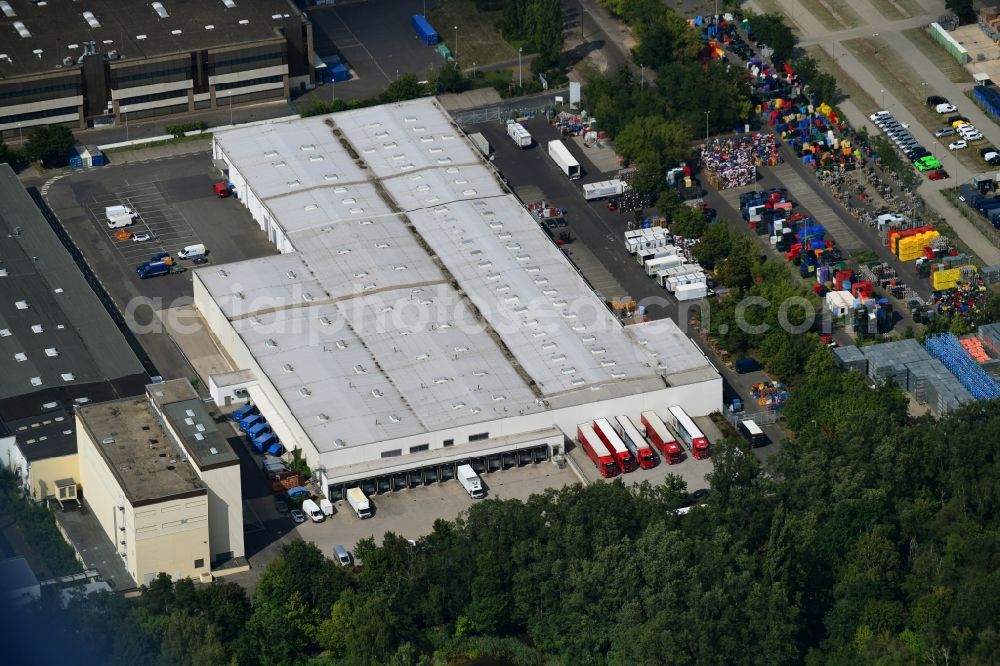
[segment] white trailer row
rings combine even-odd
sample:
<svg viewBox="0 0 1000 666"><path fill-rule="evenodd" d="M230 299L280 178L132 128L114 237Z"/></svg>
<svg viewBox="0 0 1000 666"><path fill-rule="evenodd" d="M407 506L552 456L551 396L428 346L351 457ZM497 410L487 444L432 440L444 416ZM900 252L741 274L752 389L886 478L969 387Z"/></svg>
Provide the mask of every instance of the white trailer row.
<svg viewBox="0 0 1000 666"><path fill-rule="evenodd" d="M680 301L693 300L706 297L708 293L707 277L701 266L695 262L689 262L680 249L668 242L668 236L665 229L657 227L625 231L625 244L630 253L634 255L637 263L642 266L647 275L656 280L658 284L674 295Z"/></svg>
<svg viewBox="0 0 1000 666"><path fill-rule="evenodd" d="M653 227L649 228L631 230L625 232L625 245L627 250L634 255L639 251L663 247L669 244L669 237L665 228L661 227Z"/></svg>
<svg viewBox="0 0 1000 666"><path fill-rule="evenodd" d="M507 135L511 138L515 145L522 149L530 147L532 144L532 138L530 134L520 123L512 122L507 124Z"/></svg>

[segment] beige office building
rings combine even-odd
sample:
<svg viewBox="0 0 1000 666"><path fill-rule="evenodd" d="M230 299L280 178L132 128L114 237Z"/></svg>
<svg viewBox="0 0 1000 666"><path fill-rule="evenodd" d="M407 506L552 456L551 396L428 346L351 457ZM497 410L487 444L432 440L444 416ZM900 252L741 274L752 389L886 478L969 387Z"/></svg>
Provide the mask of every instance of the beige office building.
<svg viewBox="0 0 1000 666"><path fill-rule="evenodd" d="M226 571L245 570L239 461L186 379L147 386L147 395L79 407L76 411L80 486L83 497L137 584L147 584L161 572L180 578L208 579L218 567L229 564Z"/></svg>

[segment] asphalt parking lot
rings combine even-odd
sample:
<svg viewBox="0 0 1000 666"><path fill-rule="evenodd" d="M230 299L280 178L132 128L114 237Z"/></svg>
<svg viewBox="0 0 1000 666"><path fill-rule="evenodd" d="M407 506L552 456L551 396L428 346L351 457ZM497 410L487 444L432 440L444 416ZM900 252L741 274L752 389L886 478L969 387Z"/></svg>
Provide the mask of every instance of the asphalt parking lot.
<svg viewBox="0 0 1000 666"><path fill-rule="evenodd" d="M203 243L207 246L209 265L275 254L276 250L253 220L244 206L234 198L218 199L211 189L217 177L209 151L141 163L134 163L75 172L50 184L44 198L119 309L126 318L163 377L190 376L187 363L165 332L145 330L145 325L167 309L190 303L192 295L191 275L188 271L141 280L135 273L136 266L160 251L169 251L176 261L176 252L188 244ZM142 242L116 239L116 230L109 230L104 217L104 207L118 204L127 205L139 212L140 220L127 231L149 233L152 239ZM179 260L178 266L190 269L190 262Z"/></svg>
<svg viewBox="0 0 1000 666"><path fill-rule="evenodd" d="M338 98L363 98L380 94L390 82L402 74L411 73L421 80L429 78L429 69L437 70L445 62L434 48L426 45L417 38L411 24L411 16L422 11L420 4L411 0L378 0L377 7L373 0L364 0L341 5L310 8L307 13L313 24L315 50L322 58L339 52L354 76L351 80L333 85L327 84L316 91L325 99L331 99L335 90Z"/></svg>

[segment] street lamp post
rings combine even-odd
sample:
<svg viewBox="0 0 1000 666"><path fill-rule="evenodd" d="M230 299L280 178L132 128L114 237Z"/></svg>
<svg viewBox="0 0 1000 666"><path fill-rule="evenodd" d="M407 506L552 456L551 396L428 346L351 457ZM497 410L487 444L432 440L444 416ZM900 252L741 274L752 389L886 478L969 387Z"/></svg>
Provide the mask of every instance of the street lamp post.
<svg viewBox="0 0 1000 666"><path fill-rule="evenodd" d="M705 140L706 148L708 143L709 137L709 117L710 111L705 111L706 122L705 127Z"/></svg>
<svg viewBox="0 0 1000 666"><path fill-rule="evenodd" d="M641 76L641 81L640 86L641 90L644 89L644 64L640 64Z"/></svg>
<svg viewBox="0 0 1000 666"><path fill-rule="evenodd" d="M124 120L125 129L126 135L126 141L130 140L129 139L128 127L127 118L127 107L123 106L122 109L122 113Z"/></svg>
<svg viewBox="0 0 1000 666"><path fill-rule="evenodd" d="M459 46L458 41L458 25L454 26L455 38L455 47L454 58L457 65L458 59Z"/></svg>
<svg viewBox="0 0 1000 666"><path fill-rule="evenodd" d="M518 52L518 66L519 84L519 88L522 87L522 64L521 60L522 56L522 47L519 47Z"/></svg>
<svg viewBox="0 0 1000 666"><path fill-rule="evenodd" d="M230 121L229 123L232 127L233 123L233 118L232 95L232 91L227 91L227 95L229 102Z"/></svg>
<svg viewBox="0 0 1000 666"><path fill-rule="evenodd" d="M885 95L885 91L884 89L880 89L881 97L881 105L884 110L885 106L885 101L884 97Z"/></svg>
<svg viewBox="0 0 1000 666"><path fill-rule="evenodd" d="M23 141L22 136L22 132L21 128L23 124L19 122L17 125L18 131L18 142L20 145Z"/></svg>

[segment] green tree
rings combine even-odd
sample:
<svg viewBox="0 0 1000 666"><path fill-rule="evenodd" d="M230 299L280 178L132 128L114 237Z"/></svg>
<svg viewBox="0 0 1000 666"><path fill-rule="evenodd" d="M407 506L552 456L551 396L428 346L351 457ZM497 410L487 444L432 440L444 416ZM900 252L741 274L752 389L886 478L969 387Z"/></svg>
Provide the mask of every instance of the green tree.
<svg viewBox="0 0 1000 666"><path fill-rule="evenodd" d="M454 63L445 63L439 69L437 75L437 86L439 91L452 93L464 91L469 88L469 81Z"/></svg>
<svg viewBox="0 0 1000 666"><path fill-rule="evenodd" d="M75 142L74 134L67 127L54 125L52 126L39 126L32 129L28 135L25 147L26 153L33 159L40 160L43 166L50 168L61 167L67 164Z"/></svg>
<svg viewBox="0 0 1000 666"><path fill-rule="evenodd" d="M532 13L534 17L534 27L532 38L538 50L536 60L532 63L533 71L535 67L544 70L557 66L561 55L564 42L562 8L560 0L534 0L530 4Z"/></svg>
<svg viewBox="0 0 1000 666"><path fill-rule="evenodd" d="M756 39L773 49L775 55L782 60L789 60L796 44L797 40L790 27L786 24L783 16L779 14L755 14L748 17L751 32Z"/></svg>
<svg viewBox="0 0 1000 666"><path fill-rule="evenodd" d="M975 14L972 0L946 0L945 5L946 9L965 20L971 19Z"/></svg>
<svg viewBox="0 0 1000 666"><path fill-rule="evenodd" d="M419 83L415 75L408 73L400 76L395 80L391 82L381 97L384 102L397 102L412 99L423 96L426 92L423 85Z"/></svg>
<svg viewBox="0 0 1000 666"><path fill-rule="evenodd" d="M706 216L702 210L690 206L682 205L675 209L670 215L670 225L672 232L685 238L691 238L696 239L702 237L706 231L709 225Z"/></svg>
<svg viewBox="0 0 1000 666"><path fill-rule="evenodd" d="M710 270L715 266L716 262L727 257L732 251L735 240L735 233L729 225L724 223L709 225L697 244L691 250L692 254L699 264Z"/></svg>

